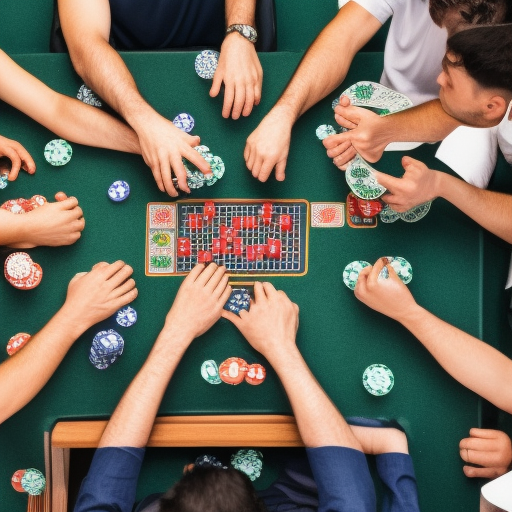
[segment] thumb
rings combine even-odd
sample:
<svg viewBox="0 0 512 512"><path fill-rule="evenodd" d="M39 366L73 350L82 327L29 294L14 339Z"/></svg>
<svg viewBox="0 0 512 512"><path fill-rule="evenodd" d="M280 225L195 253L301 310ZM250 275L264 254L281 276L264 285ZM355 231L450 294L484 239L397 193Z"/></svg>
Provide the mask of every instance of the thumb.
<svg viewBox="0 0 512 512"><path fill-rule="evenodd" d="M242 322L241 318L236 314L230 311L224 310L223 310L221 316L226 319L230 321L232 323L239 329L240 329L240 325Z"/></svg>
<svg viewBox="0 0 512 512"><path fill-rule="evenodd" d="M344 95L342 95L339 100L339 104L344 107L347 107L351 105L350 99L348 96Z"/></svg>
<svg viewBox="0 0 512 512"><path fill-rule="evenodd" d="M73 197L69 197L61 200L58 199L60 207L63 210L70 210L78 206L78 202L77 198Z"/></svg>
<svg viewBox="0 0 512 512"><path fill-rule="evenodd" d="M391 192L395 189L400 182L400 178L397 178L376 170L374 170L373 173L379 184Z"/></svg>

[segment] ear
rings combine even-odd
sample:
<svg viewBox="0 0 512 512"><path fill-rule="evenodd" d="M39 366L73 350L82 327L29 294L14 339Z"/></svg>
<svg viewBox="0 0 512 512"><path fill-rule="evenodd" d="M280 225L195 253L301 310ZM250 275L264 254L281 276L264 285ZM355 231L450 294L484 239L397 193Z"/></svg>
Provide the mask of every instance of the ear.
<svg viewBox="0 0 512 512"><path fill-rule="evenodd" d="M484 116L486 120L490 122L495 120L498 124L502 120L506 113L509 105L505 98L499 95L494 95L487 99L484 108Z"/></svg>

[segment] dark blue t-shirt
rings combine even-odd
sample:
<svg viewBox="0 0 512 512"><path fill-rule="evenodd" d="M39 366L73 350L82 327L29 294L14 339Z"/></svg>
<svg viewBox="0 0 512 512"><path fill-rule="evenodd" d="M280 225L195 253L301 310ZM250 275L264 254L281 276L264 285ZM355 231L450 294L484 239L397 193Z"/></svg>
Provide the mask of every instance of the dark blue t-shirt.
<svg viewBox="0 0 512 512"><path fill-rule="evenodd" d="M153 50L173 48L194 47L220 47L225 34L225 0L110 0L111 16L111 36L118 50Z"/></svg>

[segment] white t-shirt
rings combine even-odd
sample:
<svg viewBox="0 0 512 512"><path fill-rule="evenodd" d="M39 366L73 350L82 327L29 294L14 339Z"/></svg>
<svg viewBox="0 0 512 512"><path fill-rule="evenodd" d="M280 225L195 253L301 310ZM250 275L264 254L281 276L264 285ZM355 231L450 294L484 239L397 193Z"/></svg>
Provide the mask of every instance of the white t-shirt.
<svg viewBox="0 0 512 512"><path fill-rule="evenodd" d="M381 79L381 83L392 89L407 95L415 105L438 98L439 87L436 81L442 69L441 63L445 53L447 37L447 31L435 25L430 16L428 0L338 0L340 8L350 1L355 1L383 24L392 16L384 53L384 69ZM461 127L456 129L440 145L436 157L445 163L468 182L481 188L486 188L496 165L498 140L507 160L512 161L512 122L505 124L505 119L498 128L488 129ZM402 149L400 143L392 149Z"/></svg>

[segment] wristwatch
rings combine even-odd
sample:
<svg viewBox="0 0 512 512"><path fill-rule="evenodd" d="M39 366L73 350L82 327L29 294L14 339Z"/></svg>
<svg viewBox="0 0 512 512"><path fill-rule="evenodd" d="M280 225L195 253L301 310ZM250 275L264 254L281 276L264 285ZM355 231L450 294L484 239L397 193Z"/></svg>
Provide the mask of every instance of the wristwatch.
<svg viewBox="0 0 512 512"><path fill-rule="evenodd" d="M228 26L226 30L226 35L231 33L235 31L237 32L249 41L253 43L256 43L258 35L256 29L250 25L242 24L233 24Z"/></svg>

